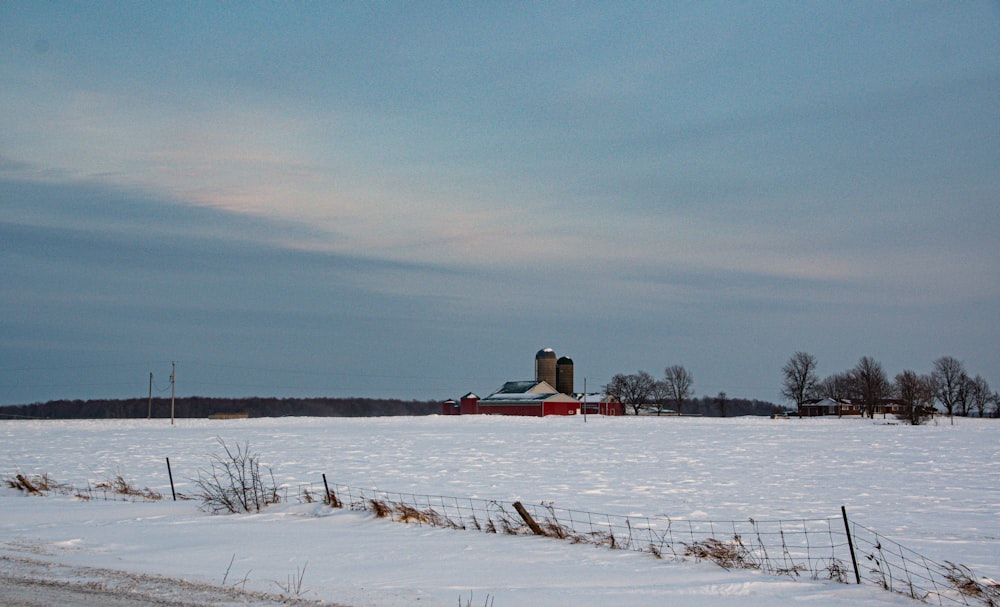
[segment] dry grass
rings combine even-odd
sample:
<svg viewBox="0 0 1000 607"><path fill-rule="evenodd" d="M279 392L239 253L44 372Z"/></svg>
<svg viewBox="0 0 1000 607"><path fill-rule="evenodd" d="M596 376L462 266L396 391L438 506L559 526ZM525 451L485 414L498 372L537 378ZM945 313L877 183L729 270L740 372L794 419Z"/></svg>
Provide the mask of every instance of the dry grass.
<svg viewBox="0 0 1000 607"><path fill-rule="evenodd" d="M543 503L542 505L548 513L542 520L539 526L547 536L559 539L571 541L574 543L579 543L584 540L576 534L572 529L559 522L556 516L554 506L550 503Z"/></svg>
<svg viewBox="0 0 1000 607"><path fill-rule="evenodd" d="M461 597L459 599L459 607L474 607L473 602L473 596L471 592L470 593L469 599L463 603ZM485 600L484 598L483 607L493 607L494 599L491 595L487 594Z"/></svg>
<svg viewBox="0 0 1000 607"><path fill-rule="evenodd" d="M20 473L4 479L4 483L10 488L22 491L29 494L36 495L43 495L51 492L64 493L68 493L72 492L72 487L57 482L47 474L25 475Z"/></svg>
<svg viewBox="0 0 1000 607"><path fill-rule="evenodd" d="M157 491L147 488L139 489L121 475L117 475L104 481L88 486L84 489L77 489L71 485L57 482L47 474L26 475L22 474L17 474L3 480L6 486L29 494L42 496L53 493L64 495L72 495L81 500L87 501L97 498L112 499L107 496L112 495L116 499L154 501L162 500L162 495Z"/></svg>
<svg viewBox="0 0 1000 607"><path fill-rule="evenodd" d="M726 569L761 569L761 563L745 545L739 535L734 535L732 539L725 541L712 538L690 544L684 543L685 550L683 555L702 560L709 560Z"/></svg>
<svg viewBox="0 0 1000 607"><path fill-rule="evenodd" d="M15 475L17 476L4 480L8 487L22 491L31 494L39 495L42 493L40 489L22 474Z"/></svg>
<svg viewBox="0 0 1000 607"><path fill-rule="evenodd" d="M139 489L119 474L105 481L95 484L94 488L100 491L104 491L123 496L150 501L158 501L162 499L162 494L147 487Z"/></svg>
<svg viewBox="0 0 1000 607"><path fill-rule="evenodd" d="M988 607L1000 607L1000 582L984 578L976 579L972 571L965 566L946 561L946 571L944 575L954 589L964 596L975 598Z"/></svg>
<svg viewBox="0 0 1000 607"><path fill-rule="evenodd" d="M376 518L392 518L392 508L389 503L381 500L371 499L368 502L371 510Z"/></svg>
<svg viewBox="0 0 1000 607"><path fill-rule="evenodd" d="M459 529L465 529L465 527L442 515L434 509L429 507L423 510L414 507L403 503L376 499L368 499L369 510L378 518L387 518L397 522L423 524L431 526Z"/></svg>
<svg viewBox="0 0 1000 607"><path fill-rule="evenodd" d="M847 583L848 577L848 570L842 562L836 559L832 559L828 565L826 566L824 570L830 580L842 583Z"/></svg>

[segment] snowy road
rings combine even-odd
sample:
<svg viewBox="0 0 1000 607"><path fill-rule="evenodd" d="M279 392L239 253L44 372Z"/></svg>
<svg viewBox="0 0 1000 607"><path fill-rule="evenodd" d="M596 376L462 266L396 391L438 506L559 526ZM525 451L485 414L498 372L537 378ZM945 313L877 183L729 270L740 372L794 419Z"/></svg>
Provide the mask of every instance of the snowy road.
<svg viewBox="0 0 1000 607"><path fill-rule="evenodd" d="M327 605L337 607L333 604L252 592L245 592L236 588L197 584L176 579L114 570L84 567L72 567L35 560L0 556L0 603L6 607L48 607L66 605L77 607L198 607L221 606L262 607Z"/></svg>

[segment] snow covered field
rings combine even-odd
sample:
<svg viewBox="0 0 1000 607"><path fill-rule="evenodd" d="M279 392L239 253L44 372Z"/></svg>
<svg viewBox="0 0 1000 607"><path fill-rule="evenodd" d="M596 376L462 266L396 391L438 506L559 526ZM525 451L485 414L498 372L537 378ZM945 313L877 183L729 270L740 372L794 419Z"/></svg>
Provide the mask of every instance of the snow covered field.
<svg viewBox="0 0 1000 607"><path fill-rule="evenodd" d="M324 472L331 482L392 491L537 503L617 515L723 520L824 518L838 516L842 504L855 521L935 560L958 562L1000 580L1000 425L994 420L962 419L918 427L888 424L889 420L804 420L668 418L522 418L437 416L410 418L288 418L220 421L186 420L70 421L0 421L0 476L43 474L81 488L120 475L137 485L171 495L165 460L169 456L178 492L195 494L192 480L219 451L219 437L231 445L248 442L280 484L321 483ZM83 502L68 496L31 497L6 487L0 491L0 556L27 557L68 567L98 567L278 593L301 581L301 597L356 606L456 605L459 601L482 605L488 596L494 607L565 605L767 605L803 602L811 605L914 604L910 599L875 588L727 570L706 562L658 560L649 555L532 537L515 537L386 522L367 514L290 501L254 515L212 516L199 511L197 502Z"/></svg>

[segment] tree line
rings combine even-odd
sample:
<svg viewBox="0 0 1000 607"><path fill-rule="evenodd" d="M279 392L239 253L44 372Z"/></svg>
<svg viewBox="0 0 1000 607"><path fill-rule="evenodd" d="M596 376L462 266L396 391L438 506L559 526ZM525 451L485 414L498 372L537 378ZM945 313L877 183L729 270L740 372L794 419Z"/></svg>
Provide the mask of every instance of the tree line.
<svg viewBox="0 0 1000 607"><path fill-rule="evenodd" d="M886 400L895 399L905 410L904 416L910 423L918 424L931 417L939 404L948 416L1000 416L1000 394L992 390L986 380L980 375L970 376L963 362L951 356L944 356L933 361L931 373L921 374L911 370L902 370L891 381L881 364L871 356L863 356L853 368L820 379L816 372L818 360L809 353L798 351L793 354L782 369L782 396L799 406L813 399L847 400L859 404L863 415L873 417L878 406Z"/></svg>
<svg viewBox="0 0 1000 607"><path fill-rule="evenodd" d="M626 406L635 415L645 412L658 415L669 414L713 416L772 415L780 408L770 402L752 399L732 398L722 391L713 397L694 398L694 377L689 371L679 364L666 367L662 379L656 379L645 370L629 374L617 373L604 388L605 394Z"/></svg>
<svg viewBox="0 0 1000 607"><path fill-rule="evenodd" d="M180 418L204 418L212 415L227 414L246 415L250 417L309 416L334 417L396 416L401 415L428 415L441 413L441 404L436 401L408 401L392 399L354 398L275 398L262 397L242 398L220 398L193 396L177 398L174 403L174 416ZM61 400L23 405L0 406L0 418L29 419L109 419L132 418L169 418L171 414L171 399L159 398L134 398L130 399Z"/></svg>

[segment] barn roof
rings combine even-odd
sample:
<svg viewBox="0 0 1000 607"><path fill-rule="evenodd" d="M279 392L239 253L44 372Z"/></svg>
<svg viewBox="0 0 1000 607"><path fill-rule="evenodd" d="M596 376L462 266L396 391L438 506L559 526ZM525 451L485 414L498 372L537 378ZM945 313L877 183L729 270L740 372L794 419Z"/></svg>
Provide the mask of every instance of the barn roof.
<svg viewBox="0 0 1000 607"><path fill-rule="evenodd" d="M534 380L527 381L511 381L507 382L499 389L487 398L490 398L497 395L506 394L518 394L539 393L544 393L544 390L537 390L545 382ZM550 394L556 391L551 389Z"/></svg>
<svg viewBox="0 0 1000 607"><path fill-rule="evenodd" d="M499 404L538 403L552 399L561 401L566 400L576 401L576 399L559 393L549 384L544 381L529 380L531 381L513 381L507 382L495 392L480 400L480 405Z"/></svg>

